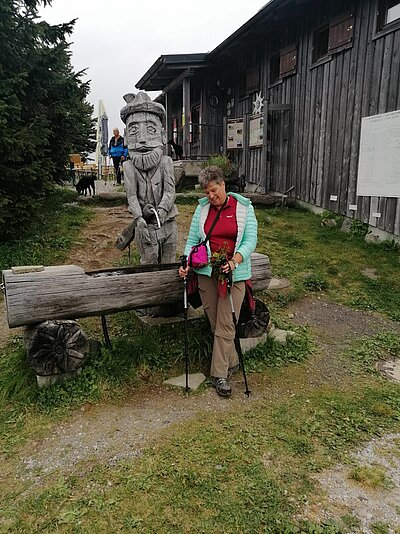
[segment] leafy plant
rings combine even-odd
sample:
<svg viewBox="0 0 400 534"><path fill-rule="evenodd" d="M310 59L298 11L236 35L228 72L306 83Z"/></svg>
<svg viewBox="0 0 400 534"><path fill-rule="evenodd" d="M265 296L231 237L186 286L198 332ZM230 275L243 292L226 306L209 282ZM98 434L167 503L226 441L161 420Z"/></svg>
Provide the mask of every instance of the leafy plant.
<svg viewBox="0 0 400 534"><path fill-rule="evenodd" d="M230 159L223 155L212 155L203 165L203 167L206 167L214 165L220 167L222 170L225 178L229 178L233 176L236 172L236 168L234 164Z"/></svg>
<svg viewBox="0 0 400 534"><path fill-rule="evenodd" d="M321 291L325 290L328 286L326 279L322 276L318 274L312 273L305 277L303 283L306 288L310 291Z"/></svg>
<svg viewBox="0 0 400 534"><path fill-rule="evenodd" d="M393 239L391 240L386 240L381 243L383 249L387 251L394 251L399 252L400 250L400 242Z"/></svg>
<svg viewBox="0 0 400 534"><path fill-rule="evenodd" d="M352 236L365 237L367 234L369 230L369 225L359 220L353 219L355 220L352 220L350 229L350 233Z"/></svg>

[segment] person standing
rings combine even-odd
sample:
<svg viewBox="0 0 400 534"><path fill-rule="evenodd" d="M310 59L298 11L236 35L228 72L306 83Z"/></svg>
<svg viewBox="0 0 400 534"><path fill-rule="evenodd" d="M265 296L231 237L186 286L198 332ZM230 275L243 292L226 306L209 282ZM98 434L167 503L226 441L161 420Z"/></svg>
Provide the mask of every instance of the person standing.
<svg viewBox="0 0 400 534"><path fill-rule="evenodd" d="M124 145L124 138L120 135L119 130L116 126L113 130L113 136L110 140L109 145L109 156L112 158L115 171L117 184L121 184L121 171L120 167L121 163L125 160L126 153L126 149Z"/></svg>
<svg viewBox="0 0 400 534"><path fill-rule="evenodd" d="M207 243L209 262L205 267L195 270L198 276L198 286L204 310L209 320L214 337L211 367L211 382L220 396L227 397L231 396L230 376L239 369L239 359L235 347L235 331L226 280L227 276L232 273L233 283L231 290L236 317L240 316L240 310L245 294L246 281L251 279L251 255L257 245L257 221L251 201L239 194L231 192L227 193L222 170L216 166L208 166L199 173L199 181L207 197L199 199L199 204L193 216L184 252L187 257L192 247L202 241L209 235ZM179 275L183 278L188 275L190 267L179 267Z"/></svg>

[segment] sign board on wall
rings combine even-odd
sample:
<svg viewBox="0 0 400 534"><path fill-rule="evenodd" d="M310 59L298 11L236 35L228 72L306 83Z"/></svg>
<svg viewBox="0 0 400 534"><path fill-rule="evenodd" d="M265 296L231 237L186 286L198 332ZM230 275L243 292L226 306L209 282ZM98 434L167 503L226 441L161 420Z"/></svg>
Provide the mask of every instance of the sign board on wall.
<svg viewBox="0 0 400 534"><path fill-rule="evenodd" d="M244 124L243 119L236 119L234 120L229 120L227 123L227 150L234 149L243 149L243 126Z"/></svg>
<svg viewBox="0 0 400 534"><path fill-rule="evenodd" d="M360 150L357 189L357 195L362 196L400 197L400 110L383 114L363 118L361 128Z"/></svg>
<svg viewBox="0 0 400 534"><path fill-rule="evenodd" d="M263 116L261 114L250 117L249 128L249 148L263 146Z"/></svg>

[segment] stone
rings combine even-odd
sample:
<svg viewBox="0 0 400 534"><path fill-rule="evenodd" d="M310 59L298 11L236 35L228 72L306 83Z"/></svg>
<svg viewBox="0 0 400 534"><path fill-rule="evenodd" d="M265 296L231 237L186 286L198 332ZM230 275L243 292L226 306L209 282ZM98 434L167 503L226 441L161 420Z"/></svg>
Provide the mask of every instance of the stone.
<svg viewBox="0 0 400 534"><path fill-rule="evenodd" d="M375 280L379 279L379 275L377 273L375 268L364 268L361 272L363 275L371 279Z"/></svg>
<svg viewBox="0 0 400 534"><path fill-rule="evenodd" d="M291 282L287 279L283 278L281 279L275 278L271 278L270 282L268 286L268 290L278 290L287 288L291 286Z"/></svg>
<svg viewBox="0 0 400 534"><path fill-rule="evenodd" d="M268 337L274 341L282 345L286 345L287 343L287 338L295 335L295 332L291 331L274 328L269 332Z"/></svg>
<svg viewBox="0 0 400 534"><path fill-rule="evenodd" d="M201 373L188 374L188 385L190 389L194 391L198 389L198 388L206 379L205 374ZM172 386L186 388L186 375L182 373L182 375L168 379L163 381L163 384Z"/></svg>
<svg viewBox="0 0 400 534"><path fill-rule="evenodd" d="M387 378L400 384L400 359L389 359L391 360L379 361L376 366L377 370Z"/></svg>
<svg viewBox="0 0 400 534"><path fill-rule="evenodd" d="M268 334L266 333L262 335L262 336L254 338L244 338L240 339L240 343L243 354L251 350L257 346L261 344L266 342L268 338Z"/></svg>
<svg viewBox="0 0 400 534"><path fill-rule="evenodd" d="M375 243L379 242L379 236L372 233L367 233L364 239L366 242Z"/></svg>
<svg viewBox="0 0 400 534"><path fill-rule="evenodd" d="M341 228L341 231L345 233L350 233L352 225L352 219L348 218L345 218L343 221Z"/></svg>
<svg viewBox="0 0 400 534"><path fill-rule="evenodd" d="M61 382L75 378L81 373L82 369L80 368L75 371L75 372L59 374L45 376L41 376L37 375L36 377L38 386L39 389L43 389L51 386L59 382Z"/></svg>
<svg viewBox="0 0 400 534"><path fill-rule="evenodd" d="M333 219L325 218L327 219L323 219L321 223L321 226L329 227L332 228L337 226L336 220L334 219Z"/></svg>

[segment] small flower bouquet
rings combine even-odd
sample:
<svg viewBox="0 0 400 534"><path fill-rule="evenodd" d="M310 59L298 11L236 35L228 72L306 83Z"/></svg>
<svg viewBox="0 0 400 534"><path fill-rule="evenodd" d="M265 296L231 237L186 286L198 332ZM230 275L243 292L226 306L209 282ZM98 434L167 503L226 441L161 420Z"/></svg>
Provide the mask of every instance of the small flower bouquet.
<svg viewBox="0 0 400 534"><path fill-rule="evenodd" d="M221 268L228 260L228 243L224 242L218 251L212 253L210 259L209 263L212 268L213 275L217 277L219 283L224 284L226 280L225 274L221 272Z"/></svg>

